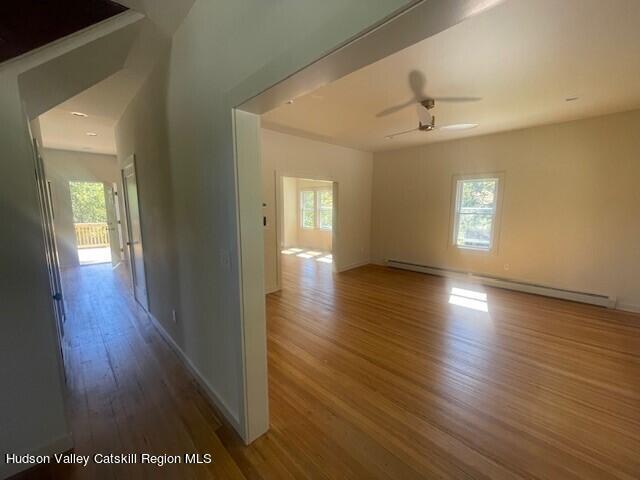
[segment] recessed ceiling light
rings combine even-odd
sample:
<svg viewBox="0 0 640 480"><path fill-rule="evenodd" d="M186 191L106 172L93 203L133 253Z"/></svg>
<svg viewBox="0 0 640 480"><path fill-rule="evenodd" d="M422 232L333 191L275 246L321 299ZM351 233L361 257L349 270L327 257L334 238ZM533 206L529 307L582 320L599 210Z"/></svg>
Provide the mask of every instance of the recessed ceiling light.
<svg viewBox="0 0 640 480"><path fill-rule="evenodd" d="M97 133L93 132L86 132L87 137L88 136L92 136L93 137L97 136Z"/></svg>
<svg viewBox="0 0 640 480"><path fill-rule="evenodd" d="M71 111L71 115L78 117L84 117L82 118L88 117L88 115L84 113L80 112L74 112L76 111L72 112Z"/></svg>
<svg viewBox="0 0 640 480"><path fill-rule="evenodd" d="M455 124L447 125L440 127L440 129L445 130L454 131L465 130L475 128L479 125L475 123L462 123L460 124Z"/></svg>
<svg viewBox="0 0 640 480"><path fill-rule="evenodd" d="M568 97L564 100L567 102L570 102L578 100L580 98L577 96L571 96L573 97Z"/></svg>

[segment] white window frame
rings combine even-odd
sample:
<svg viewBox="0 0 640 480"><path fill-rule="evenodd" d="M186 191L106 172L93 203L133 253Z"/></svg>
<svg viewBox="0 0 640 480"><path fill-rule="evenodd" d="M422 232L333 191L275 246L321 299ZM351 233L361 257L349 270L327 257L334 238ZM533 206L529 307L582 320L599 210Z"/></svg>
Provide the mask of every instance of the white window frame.
<svg viewBox="0 0 640 480"><path fill-rule="evenodd" d="M306 189L300 190L299 195L299 211L300 219L299 224L301 229L310 230L315 229L318 221L317 208L317 202L315 190L316 189L310 188ZM314 220L314 226L312 227L305 226L304 221L304 212L309 210L313 210ZM304 206L304 200L303 200L305 193L310 193L314 194L312 195L313 201L313 207L310 209L305 209Z"/></svg>
<svg viewBox="0 0 640 480"><path fill-rule="evenodd" d="M502 205L502 201L504 186L504 173L488 173L484 174L454 175L452 185L452 204L451 227L451 245L458 250L487 254L496 253L499 235ZM495 199L493 211L489 213L493 215L489 244L487 248L481 247L458 244L458 236L461 208L460 204L463 182L478 181L482 180L496 180L496 186Z"/></svg>

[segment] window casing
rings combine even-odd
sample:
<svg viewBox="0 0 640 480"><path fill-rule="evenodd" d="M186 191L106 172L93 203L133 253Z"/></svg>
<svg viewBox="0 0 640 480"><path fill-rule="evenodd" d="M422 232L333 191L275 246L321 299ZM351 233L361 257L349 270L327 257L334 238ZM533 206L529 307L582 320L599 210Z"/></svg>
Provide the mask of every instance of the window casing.
<svg viewBox="0 0 640 480"><path fill-rule="evenodd" d="M487 252L493 251L497 231L499 199L501 183L500 175L485 175L470 177L458 177L455 183L455 195L453 233L453 243L457 248Z"/></svg>
<svg viewBox="0 0 640 480"><path fill-rule="evenodd" d="M308 189L300 191L300 227L304 229L312 229L331 230L333 221L332 217L333 213L333 194L331 189L323 188L319 189Z"/></svg>

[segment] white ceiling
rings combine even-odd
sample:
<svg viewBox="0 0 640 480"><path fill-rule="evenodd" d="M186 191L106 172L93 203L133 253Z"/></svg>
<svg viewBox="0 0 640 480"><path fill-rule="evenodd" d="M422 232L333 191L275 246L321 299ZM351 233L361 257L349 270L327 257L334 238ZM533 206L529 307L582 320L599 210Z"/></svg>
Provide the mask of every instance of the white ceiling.
<svg viewBox="0 0 640 480"><path fill-rule="evenodd" d="M145 14L148 19L141 21L138 36L131 48L124 68L76 96L69 99L39 117L44 147L109 154L116 154L114 127L138 90L156 64L159 57L168 50L170 38L190 9L195 0L117 0L121 4ZM88 114L84 118L71 115L73 111ZM95 132L98 136L86 136L87 132Z"/></svg>
<svg viewBox="0 0 640 480"><path fill-rule="evenodd" d="M503 4L300 98L262 116L264 127L370 151L384 150L563 121L640 108L640 0L509 0ZM476 129L456 132L439 131L416 132L389 140L387 135L417 126L416 109L409 107L383 117L377 116L381 111L412 99L413 95L408 82L409 74L416 69L426 77L426 94L433 97L455 96L480 97L479 101L463 103L437 103L434 112L438 124L479 123ZM578 100L567 103L566 98L578 96Z"/></svg>

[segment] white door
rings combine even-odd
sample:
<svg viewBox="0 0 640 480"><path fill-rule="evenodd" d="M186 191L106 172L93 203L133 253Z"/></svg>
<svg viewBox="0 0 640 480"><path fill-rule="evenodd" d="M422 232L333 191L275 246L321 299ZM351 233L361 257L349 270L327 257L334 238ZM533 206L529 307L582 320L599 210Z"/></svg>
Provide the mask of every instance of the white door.
<svg viewBox="0 0 640 480"><path fill-rule="evenodd" d="M121 260L121 247L118 232L118 223L116 211L117 207L117 200L113 186L105 185L104 186L105 202L107 218L107 225L111 255L112 264L114 268L120 264Z"/></svg>
<svg viewBox="0 0 640 480"><path fill-rule="evenodd" d="M145 273L143 248L141 228L140 211L136 174L134 159L132 155L131 162L122 170L128 237L127 246L128 248L134 295L139 304L146 310L148 310L148 302Z"/></svg>

